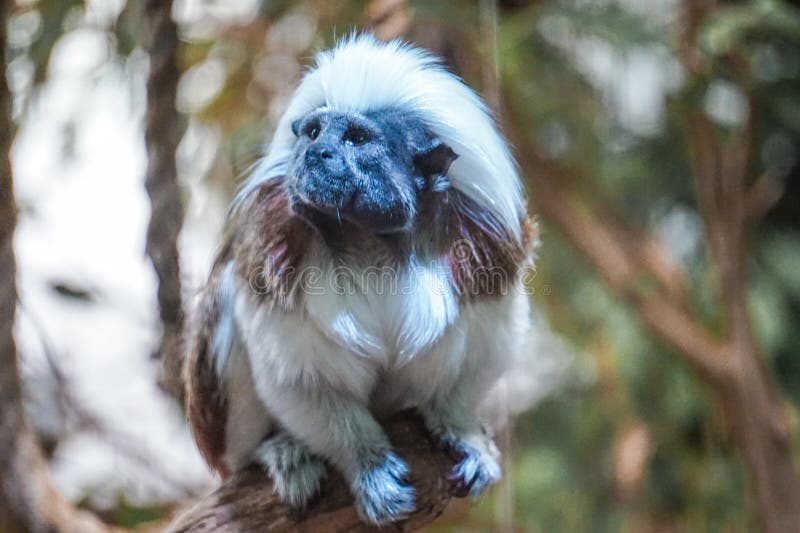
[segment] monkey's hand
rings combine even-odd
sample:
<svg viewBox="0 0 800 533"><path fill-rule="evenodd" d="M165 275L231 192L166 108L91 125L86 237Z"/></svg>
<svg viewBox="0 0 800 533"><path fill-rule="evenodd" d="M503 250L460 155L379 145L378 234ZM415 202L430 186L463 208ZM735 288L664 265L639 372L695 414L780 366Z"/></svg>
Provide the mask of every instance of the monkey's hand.
<svg viewBox="0 0 800 533"><path fill-rule="evenodd" d="M359 515L366 521L378 525L383 525L401 520L414 510L415 491L408 483L409 468L394 452L388 451L374 458L373 464L364 468L355 479L353 485L353 490Z"/></svg>
<svg viewBox="0 0 800 533"><path fill-rule="evenodd" d="M273 383L263 397L269 398L269 408L292 439L314 456L326 459L343 474L349 485L361 517L371 524L382 525L401 520L414 510L415 489L406 481L410 469L392 450L389 440L381 427L364 404L350 394L342 393L330 387L317 387L291 386ZM285 476L296 469L270 468L272 475L278 474L289 480L298 480L295 475ZM310 484L302 491L304 498L316 492L316 482Z"/></svg>
<svg viewBox="0 0 800 533"><path fill-rule="evenodd" d="M452 485L453 493L457 496L464 496L468 494L475 498L500 479L501 475L501 468L499 462L499 452L493 441L486 431L462 436L449 431L440 435L441 442L457 454L460 461L454 466L448 478Z"/></svg>
<svg viewBox="0 0 800 533"><path fill-rule="evenodd" d="M366 461L364 467L353 482L353 491L356 501L356 506L362 519L372 524L383 525L403 519L414 510L414 488L408 485L408 467L395 453L388 451L375 455L372 467ZM325 465L321 459L312 453L299 441L287 433L282 432L263 442L256 451L256 460L268 470L281 501L297 509L304 509L320 490L320 485L326 474Z"/></svg>
<svg viewBox="0 0 800 533"><path fill-rule="evenodd" d="M263 465L268 471L274 482L276 491L282 501L294 508L301 509L306 507L311 500L319 491L321 482L326 477L326 468L324 463L320 458L309 451L306 446L287 433L282 432L262 442L255 452L257 462Z"/></svg>
<svg viewBox="0 0 800 533"><path fill-rule="evenodd" d="M453 468L448 478L454 495L461 497L469 495L476 498L489 487L500 479L502 473L499 462L500 454L489 431L483 426L473 414L474 408L464 408L460 402L450 400L427 406L421 409L428 428L439 440L442 445L453 452L458 457L458 462Z"/></svg>

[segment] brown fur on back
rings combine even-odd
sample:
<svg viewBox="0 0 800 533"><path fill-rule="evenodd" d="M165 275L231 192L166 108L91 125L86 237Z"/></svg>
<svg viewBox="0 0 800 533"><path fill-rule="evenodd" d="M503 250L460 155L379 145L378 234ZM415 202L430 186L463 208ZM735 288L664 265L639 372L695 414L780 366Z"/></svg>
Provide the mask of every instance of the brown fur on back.
<svg viewBox="0 0 800 533"><path fill-rule="evenodd" d="M516 239L511 232L502 226L497 218L487 209L480 206L461 193L452 190L436 198L436 205L427 205L425 214L431 221L423 233L435 253L446 255L455 289L460 299L467 301L477 298L501 295L515 283L522 269L531 259L538 240L538 231L534 222L528 218L522 219L522 240Z"/></svg>
<svg viewBox="0 0 800 533"><path fill-rule="evenodd" d="M220 306L218 295L220 268L215 268L193 317L193 324L190 330L193 334L188 340L189 351L184 372L184 378L186 386L186 413L200 451L207 463L224 477L230 474L222 460L225 449L227 410L227 399L223 384L217 374L210 344L219 318Z"/></svg>
<svg viewBox="0 0 800 533"><path fill-rule="evenodd" d="M310 241L314 236L313 231L305 222L292 212L288 195L283 186L283 179L276 179L268 182L246 199L237 217L230 240L232 254L235 259L239 277L247 281L252 292L274 299L280 306L290 306L291 290L299 274L298 270Z"/></svg>

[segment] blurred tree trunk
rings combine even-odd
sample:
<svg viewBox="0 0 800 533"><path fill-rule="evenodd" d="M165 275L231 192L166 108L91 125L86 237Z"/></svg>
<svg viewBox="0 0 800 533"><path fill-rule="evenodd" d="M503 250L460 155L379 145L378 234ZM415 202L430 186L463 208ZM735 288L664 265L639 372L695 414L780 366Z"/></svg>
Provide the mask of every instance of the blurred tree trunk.
<svg viewBox="0 0 800 533"><path fill-rule="evenodd" d="M27 525L41 526L29 495L21 490L18 465L21 451L26 447L20 441L19 429L24 424L13 330L16 306L16 268L13 247L13 239L16 221L16 213L12 183L10 152L13 135L13 127L11 121L11 97L5 77L6 32L11 0L0 0L0 53L3 74L0 78L0 271L2 278L0 285L0 471L4 472L0 488L0 531L20 530Z"/></svg>
<svg viewBox="0 0 800 533"><path fill-rule="evenodd" d="M17 216L14 197L10 151L15 129L11 119L11 96L6 80L6 30L12 0L0 0L0 62L3 74L0 78L0 273L2 277L0 284L0 532L21 532L32 533L58 531L90 533L107 529L91 515L75 509L53 487L48 476L47 465L36 439L25 418L16 347L13 334L17 298L16 285L16 269L13 240Z"/></svg>
<svg viewBox="0 0 800 533"><path fill-rule="evenodd" d="M765 366L754 332L748 308L747 241L752 221L747 212L748 199L755 189L747 183L752 168L753 146L756 140L756 110L747 63L734 52L723 58L747 100L745 124L727 140L718 133L705 113L695 106L687 110L684 121L688 148L692 163L699 209L703 217L706 239L715 271L718 291L725 318L724 350L721 355L727 370L727 381L716 388L731 423L735 441L742 451L760 513L761 524L766 532L783 532L800 531L800 481L794 463L791 432L786 410L774 381ZM710 66L703 64L697 41L698 29L713 12L716 3L684 1L682 26L678 37L683 46L679 49L684 68L697 80L709 77Z"/></svg>
<svg viewBox="0 0 800 533"><path fill-rule="evenodd" d="M162 334L156 356L161 362L160 385L183 405L183 392L181 372L183 358L181 341L184 316L182 302L178 242L184 215L177 175L175 156L183 129L182 118L175 108L177 85L180 74L176 62L178 39L176 23L171 19L172 1L162 0L149 0L144 3L145 44L150 60L150 69L147 85L147 106L145 128L145 140L148 157L145 185L151 204L150 222L147 230L146 251L153 263L158 280L157 296L162 328Z"/></svg>

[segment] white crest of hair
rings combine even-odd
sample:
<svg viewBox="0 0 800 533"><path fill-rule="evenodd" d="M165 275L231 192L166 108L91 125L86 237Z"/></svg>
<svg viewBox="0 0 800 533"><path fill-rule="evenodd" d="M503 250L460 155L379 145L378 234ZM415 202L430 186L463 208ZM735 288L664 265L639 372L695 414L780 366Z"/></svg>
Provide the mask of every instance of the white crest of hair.
<svg viewBox="0 0 800 533"><path fill-rule="evenodd" d="M400 41L382 42L369 34L352 34L332 49L318 54L315 67L308 72L297 89L278 125L267 155L239 192L233 206L234 211L244 198L268 180L287 175L296 138L291 130L292 122L321 107L364 113L385 108L397 108L416 113L437 136L458 154L447 174L454 187L495 215L504 228L519 240L521 235L520 223L524 213L523 194L515 162L486 107L478 95L455 75L447 71L433 55Z"/></svg>

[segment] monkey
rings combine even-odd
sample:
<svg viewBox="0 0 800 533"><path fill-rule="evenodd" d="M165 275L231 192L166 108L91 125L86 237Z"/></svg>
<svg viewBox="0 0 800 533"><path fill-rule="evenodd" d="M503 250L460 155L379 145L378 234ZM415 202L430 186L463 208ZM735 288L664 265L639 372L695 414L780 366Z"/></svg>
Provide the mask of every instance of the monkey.
<svg viewBox="0 0 800 533"><path fill-rule="evenodd" d="M346 478L362 520L379 526L401 520L414 510L415 492L409 481L409 466L395 453L378 420L390 413L414 407L433 436L459 456L449 480L475 498L501 477L500 457L489 426L479 415L480 407L522 346L531 322L528 296L517 288L524 270L532 264L537 239L535 225L527 214L522 186L511 152L481 98L431 54L401 41L381 42L369 34L352 35L317 56L315 66L303 77L279 122L266 154L232 200L227 234L189 320L185 372L186 411L198 447L208 464L224 477L254 462L265 469L282 501L298 509L309 505L331 466Z"/></svg>

